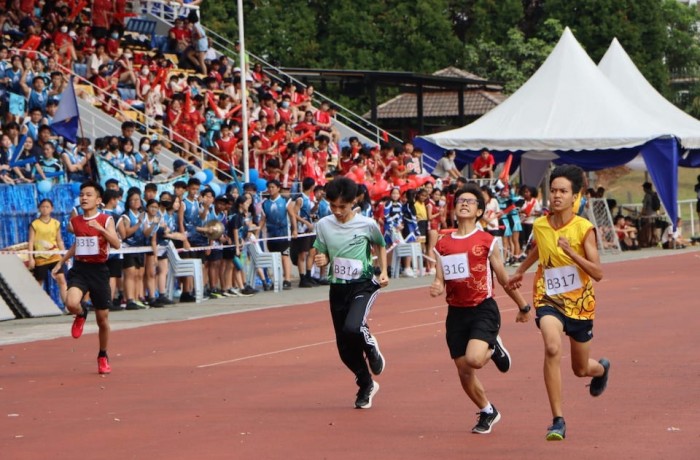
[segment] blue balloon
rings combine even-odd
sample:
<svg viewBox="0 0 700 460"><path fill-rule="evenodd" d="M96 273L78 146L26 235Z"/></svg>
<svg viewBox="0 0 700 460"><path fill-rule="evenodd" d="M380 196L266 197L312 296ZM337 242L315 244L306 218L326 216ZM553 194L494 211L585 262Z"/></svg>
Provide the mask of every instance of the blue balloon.
<svg viewBox="0 0 700 460"><path fill-rule="evenodd" d="M257 188L258 192L261 192L267 190L267 181L264 179L258 178L256 181Z"/></svg>
<svg viewBox="0 0 700 460"><path fill-rule="evenodd" d="M210 182L207 186L214 192L214 196L216 197L220 195L221 193L221 187L218 183L214 182Z"/></svg>
<svg viewBox="0 0 700 460"><path fill-rule="evenodd" d="M203 171L205 175L205 179L203 182L205 185L210 183L214 178L214 173L209 169L204 169Z"/></svg>
<svg viewBox="0 0 700 460"><path fill-rule="evenodd" d="M259 178L259 173L257 169L252 168L252 169L249 170L249 181L255 183L257 183L257 181Z"/></svg>
<svg viewBox="0 0 700 460"><path fill-rule="evenodd" d="M42 194L46 194L50 192L52 188L53 184L52 181L48 180L40 180L36 185L38 192Z"/></svg>
<svg viewBox="0 0 700 460"><path fill-rule="evenodd" d="M204 184L206 179L206 174L203 172L205 171L199 170L201 171L197 171L194 175L194 178L198 179L202 184Z"/></svg>
<svg viewBox="0 0 700 460"><path fill-rule="evenodd" d="M72 191L74 195L78 195L80 192L80 188L82 184L79 182L72 182L71 185L71 191Z"/></svg>

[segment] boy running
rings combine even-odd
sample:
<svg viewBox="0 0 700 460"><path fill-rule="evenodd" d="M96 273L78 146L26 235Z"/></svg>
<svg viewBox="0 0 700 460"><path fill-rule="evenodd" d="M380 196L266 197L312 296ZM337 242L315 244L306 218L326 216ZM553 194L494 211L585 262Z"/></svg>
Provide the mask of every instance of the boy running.
<svg viewBox="0 0 700 460"><path fill-rule="evenodd" d="M456 231L439 239L434 249L438 257L435 279L430 288L430 296L437 297L446 292L448 311L446 322L446 339L450 354L456 366L462 387L467 395L479 409L477 423L472 429L472 433L487 435L502 416L487 398L484 388L475 372L486 365L489 360L493 360L499 370L505 373L510 369L511 359L498 334L500 327L500 312L493 296L493 274L520 308L515 321L524 322L529 320L530 307L519 292L506 287L508 279L496 240L492 235L482 230L477 224L485 209L485 202L480 188L474 184L468 184L462 189L457 190L454 197L454 211L459 225Z"/></svg>
<svg viewBox="0 0 700 460"><path fill-rule="evenodd" d="M86 293L89 293L94 307L99 331L98 373L109 374L111 370L107 353L107 349L110 329L108 320L109 308L111 304L110 274L107 262L110 247L117 249L121 246L117 235L114 221L111 216L98 210L103 191L100 185L90 180L81 184L79 200L83 214L72 218L71 223L75 236L75 242L52 270L52 276L56 276L65 262L74 256L74 264L68 275L68 289L65 301L65 305L69 312L76 315L72 327L72 336L77 339L82 335L84 325L89 311L81 306L81 301Z"/></svg>
<svg viewBox="0 0 700 460"><path fill-rule="evenodd" d="M359 409L368 409L372 407L372 400L380 385L373 380L370 374L379 375L384 370L385 362L375 337L370 334L366 320L380 288L388 285L386 250L383 236L376 222L353 212L358 188L356 183L344 177L328 182L326 193L332 213L317 222L314 246L318 252L314 258L315 264L321 267L330 265L328 278L330 282L329 301L339 354L342 361L354 374L359 389L356 396L355 407ZM376 279L371 253L372 246L377 249L380 273ZM369 370L365 358L369 363Z"/></svg>
<svg viewBox="0 0 700 460"><path fill-rule="evenodd" d="M544 378L554 422L548 429L546 439L552 441L563 440L567 434L562 408L562 387L560 363L562 354L562 332L569 336L573 373L579 377L593 377L590 384L590 395L599 397L604 391L607 384L610 362L604 357L597 362L589 357L596 301L591 280L600 281L603 277L593 224L575 214L575 200L583 185L583 171L578 166L562 165L553 170L550 177L550 215L536 219L533 229L535 244L526 259L511 277L508 284L519 288L524 273L538 259L539 264L534 283L534 305L536 309L536 324L540 328L545 347Z"/></svg>

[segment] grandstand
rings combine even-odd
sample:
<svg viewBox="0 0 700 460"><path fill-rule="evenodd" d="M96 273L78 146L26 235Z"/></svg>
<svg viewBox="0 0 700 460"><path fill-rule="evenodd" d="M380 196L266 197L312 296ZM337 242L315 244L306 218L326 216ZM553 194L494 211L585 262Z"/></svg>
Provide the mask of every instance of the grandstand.
<svg viewBox="0 0 700 460"><path fill-rule="evenodd" d="M265 188L271 179L280 181L287 199L298 196L301 180L312 178L317 187L310 199L313 219L329 213L323 199L323 185L337 174L348 176L365 188L361 212L377 218L391 246L425 244L426 237L412 221L431 220L430 228L450 227L450 176L438 177L447 194L442 201L421 200L415 208L413 195L396 204L387 199L394 187L403 194L423 188L432 193L435 179L424 170L421 152L409 143L404 143L250 52L249 62L239 63L237 46L200 23L198 5L158 0L105 1L63 0L54 2L14 2L0 14L4 33L0 53L0 90L2 105L2 140L0 150L0 247L14 247L29 240L29 225L36 220L38 202L49 197L66 248L73 242L68 219L80 210L76 203L81 181L92 178L118 191L122 198L113 212L121 227L126 206L123 200L132 187L142 193L143 207L137 222L157 222L170 216L171 234L187 235L189 242L204 240L204 282L211 296L242 296L270 286L290 288L288 272L283 283L265 274L278 272L277 266L249 266L250 270L233 268L234 255L245 259L246 237L254 234L265 249L265 229L257 230ZM171 298L173 292L164 293L166 264L157 264L146 239L137 244L146 255L144 280L136 298L115 297L115 304L135 308L161 306L159 299ZM206 223L218 219L228 230L216 242L201 234L203 226L180 219L171 206L201 206L209 193L213 198ZM416 275L424 271L406 258L393 272ZM175 184L197 178L203 187L192 195ZM143 212L150 197L160 201L161 209L156 217ZM58 306L62 304L56 287L49 278L47 286ZM245 164L243 131L248 131L250 150ZM219 251L226 254L221 262L210 254ZM163 282L156 288L148 282L156 277ZM164 249L167 238L159 234L158 243ZM243 97L248 103L248 113L242 113ZM23 253L26 259L42 255Z"/></svg>

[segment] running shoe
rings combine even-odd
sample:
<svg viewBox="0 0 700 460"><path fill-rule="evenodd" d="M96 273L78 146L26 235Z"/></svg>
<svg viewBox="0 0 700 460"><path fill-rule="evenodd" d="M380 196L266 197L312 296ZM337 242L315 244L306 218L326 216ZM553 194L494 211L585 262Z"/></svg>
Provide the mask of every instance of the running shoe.
<svg viewBox="0 0 700 460"><path fill-rule="evenodd" d="M472 433L479 434L487 434L491 432L493 425L500 421L501 415L493 405L492 407L493 411L492 413L488 413L481 411L477 413L478 416L477 423L472 429Z"/></svg>
<svg viewBox="0 0 700 460"><path fill-rule="evenodd" d="M283 290L291 290L292 286L290 281L283 281ZM268 284L268 286L272 286L270 285ZM272 289L271 287L270 289Z"/></svg>
<svg viewBox="0 0 700 460"><path fill-rule="evenodd" d="M604 372L602 376L592 378L589 389L591 396L596 397L601 395L606 389L609 375L610 364L609 360L605 358L600 358L599 363L604 367Z"/></svg>
<svg viewBox="0 0 700 460"><path fill-rule="evenodd" d="M83 313L76 316L72 325L71 332L72 337L76 339L80 338L83 332L85 322L88 315L88 310L83 308Z"/></svg>
<svg viewBox="0 0 700 460"><path fill-rule="evenodd" d="M97 358L98 368L98 373L101 374L107 374L111 373L111 366L110 366L108 357L104 356L106 357L99 357Z"/></svg>
<svg viewBox="0 0 700 460"><path fill-rule="evenodd" d="M508 351L504 346L500 337L498 335L491 358L500 372L505 373L510 369L511 365L511 358Z"/></svg>
<svg viewBox="0 0 700 460"><path fill-rule="evenodd" d="M355 408L362 409L368 409L372 407L372 402L373 398L379 389L379 384L376 382L371 382L368 386L362 387L358 390L356 399L355 404Z"/></svg>
<svg viewBox="0 0 700 460"><path fill-rule="evenodd" d="M379 348L378 344L375 338L375 345L366 353L370 368L371 372L375 375L380 375L383 371L385 367L385 360Z"/></svg>
<svg viewBox="0 0 700 460"><path fill-rule="evenodd" d="M147 307L143 306L143 307L139 305L140 303L141 302L129 301L126 304L125 310L133 311L138 310L144 309Z"/></svg>
<svg viewBox="0 0 700 460"><path fill-rule="evenodd" d="M255 289L248 285L245 285L243 289L239 291L239 295L242 296L246 297L251 296L260 292L256 289Z"/></svg>
<svg viewBox="0 0 700 460"><path fill-rule="evenodd" d="M566 425L563 417L555 417L553 420L553 424L549 427L547 432L546 439L548 441L560 441L565 439L566 435Z"/></svg>
<svg viewBox="0 0 700 460"><path fill-rule="evenodd" d="M223 298L224 297L222 293L219 290L215 289L216 290L211 290L209 294L209 297L213 299Z"/></svg>

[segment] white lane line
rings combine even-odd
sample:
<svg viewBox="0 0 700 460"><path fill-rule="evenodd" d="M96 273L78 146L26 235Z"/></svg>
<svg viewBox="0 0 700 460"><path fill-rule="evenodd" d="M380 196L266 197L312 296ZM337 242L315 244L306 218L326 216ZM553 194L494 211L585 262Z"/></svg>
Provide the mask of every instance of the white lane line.
<svg viewBox="0 0 700 460"><path fill-rule="evenodd" d="M327 341L317 342L284 349L277 350L269 352L245 356L229 360L222 361L195 366L198 368L205 368L234 363L251 359L269 356L302 349L323 345L335 343L335 340L329 340ZM444 323L444 319L436 322L425 323L394 329L386 330L376 334L378 335L403 331L422 327L435 325Z"/></svg>

